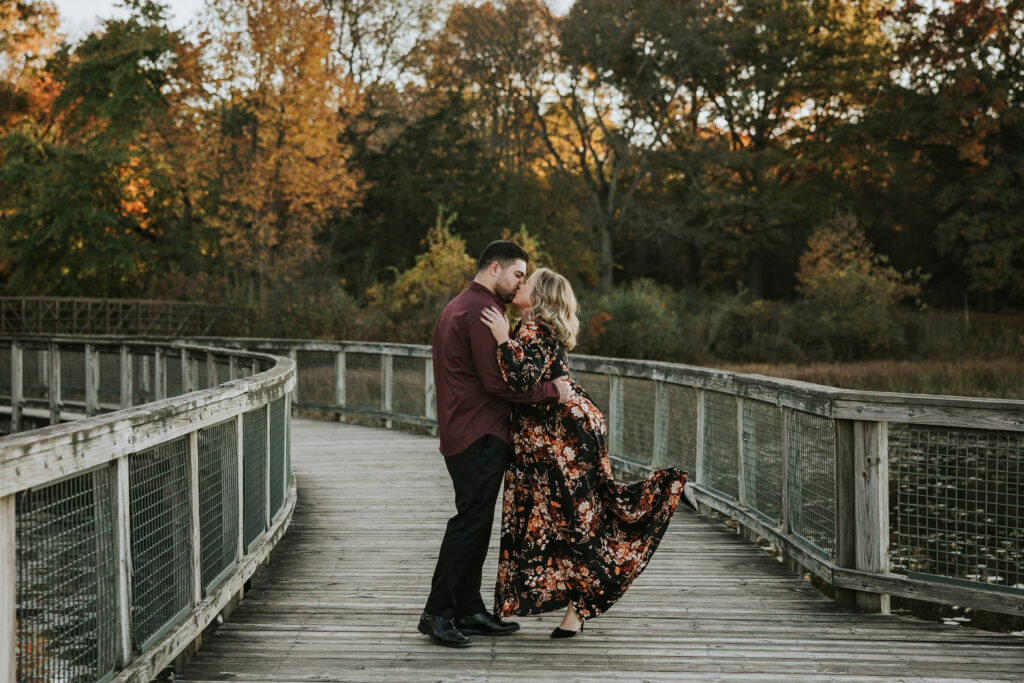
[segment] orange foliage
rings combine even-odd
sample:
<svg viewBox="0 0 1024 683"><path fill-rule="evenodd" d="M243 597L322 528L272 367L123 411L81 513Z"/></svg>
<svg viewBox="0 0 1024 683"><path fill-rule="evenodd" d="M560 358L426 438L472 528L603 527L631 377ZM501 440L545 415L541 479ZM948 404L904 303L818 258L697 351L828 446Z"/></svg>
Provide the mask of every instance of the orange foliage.
<svg viewBox="0 0 1024 683"><path fill-rule="evenodd" d="M0 130L7 128L23 115L46 116L60 89L60 84L43 71L46 59L56 51L63 37L58 31L59 18L55 5L47 0L28 1L0 0L0 92L6 95L10 103L0 109Z"/></svg>
<svg viewBox="0 0 1024 683"><path fill-rule="evenodd" d="M338 142L349 116L359 112L361 99L356 85L344 75L331 56L332 20L321 2L274 0L217 0L211 4L218 23L205 37L210 74L213 78L222 129L214 144L224 181L222 211L216 220L223 233L222 244L228 255L267 274L289 275L317 254L314 237L319 226L336 211L344 209L357 195L357 177L348 164L349 151Z"/></svg>

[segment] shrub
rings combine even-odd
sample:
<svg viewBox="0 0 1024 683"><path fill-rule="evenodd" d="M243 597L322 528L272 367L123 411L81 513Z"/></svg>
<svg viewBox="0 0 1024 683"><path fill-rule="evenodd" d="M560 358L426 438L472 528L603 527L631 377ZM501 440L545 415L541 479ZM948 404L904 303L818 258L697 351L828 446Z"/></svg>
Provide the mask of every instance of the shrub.
<svg viewBox="0 0 1024 683"><path fill-rule="evenodd" d="M638 280L590 300L581 301L581 329L580 352L613 357L649 359L676 359L687 342L684 327L674 305L674 293L648 280Z"/></svg>
<svg viewBox="0 0 1024 683"><path fill-rule="evenodd" d="M795 316L793 308L780 302L758 300L745 304L728 303L711 314L708 346L717 357L728 360L742 362L798 362L806 359L806 354L792 339Z"/></svg>
<svg viewBox="0 0 1024 683"><path fill-rule="evenodd" d="M808 303L824 338L841 359L859 358L899 348L904 342L904 333L899 321L900 303L921 293L915 278L924 280L920 275L900 274L888 265L886 257L875 255L865 235L851 216L841 216L809 238L807 248L801 257L798 271L799 291Z"/></svg>
<svg viewBox="0 0 1024 683"><path fill-rule="evenodd" d="M450 227L457 215L453 214L446 219L440 215L435 225L429 230L425 239L427 251L417 257L413 268L397 274L394 283L376 285L369 290L370 308L384 311L390 319L389 333L390 340L412 343L429 343L438 315L451 298L466 287L476 273L476 261L466 253L465 241L451 232Z"/></svg>

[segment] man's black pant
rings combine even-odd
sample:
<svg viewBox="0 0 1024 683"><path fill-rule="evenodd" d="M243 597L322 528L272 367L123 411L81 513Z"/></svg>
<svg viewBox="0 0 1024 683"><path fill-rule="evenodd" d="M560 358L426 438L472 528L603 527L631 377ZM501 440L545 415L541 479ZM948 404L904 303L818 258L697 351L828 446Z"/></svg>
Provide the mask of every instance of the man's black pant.
<svg viewBox="0 0 1024 683"><path fill-rule="evenodd" d="M496 436L486 435L472 444L460 454L443 458L453 483L457 514L448 521L433 577L431 591L424 609L431 614L455 618L472 615L486 610L480 594L482 569L489 544L496 500L498 496L506 467L512 455L510 447Z"/></svg>

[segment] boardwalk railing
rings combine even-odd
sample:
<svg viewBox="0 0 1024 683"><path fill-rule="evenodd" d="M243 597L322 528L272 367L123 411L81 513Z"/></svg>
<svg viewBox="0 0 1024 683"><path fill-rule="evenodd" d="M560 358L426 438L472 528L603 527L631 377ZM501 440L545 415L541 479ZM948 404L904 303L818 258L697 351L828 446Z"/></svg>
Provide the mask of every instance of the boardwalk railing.
<svg viewBox="0 0 1024 683"><path fill-rule="evenodd" d="M244 327L246 310L235 307L182 302L146 300L40 297L0 297L0 334L19 335L27 334L48 335L115 335L139 337L146 336L197 336L234 334Z"/></svg>
<svg viewBox="0 0 1024 683"><path fill-rule="evenodd" d="M290 466L290 394L296 379L291 360L249 351L228 351L191 344L124 342L100 338L0 339L0 390L13 434L0 438L0 681L40 681L150 680L198 638L205 627L237 596L287 528L296 501ZM27 423L52 423L31 431L20 431Z"/></svg>
<svg viewBox="0 0 1024 683"><path fill-rule="evenodd" d="M437 425L429 347L410 345L241 339L204 340L210 347L246 349L251 353L218 351L214 348L97 340L26 340L0 347L0 400L11 406L12 422L94 413L153 399L154 404L0 439L0 587L13 586L10 576L18 574L18 594L0 597L0 647L17 639L25 679L104 678L123 668L119 677L143 680L194 637L240 586L239 579L269 552L292 509L277 513L288 476L287 417L290 406L323 413L432 428ZM848 391L817 385L673 364L572 356L573 373L608 417L610 454L621 471L638 474L670 464L692 472L702 504L736 519L746 531L770 540L786 557L834 586L838 601L867 610L888 611L890 595L1024 615L1021 514L1024 491L1024 402ZM259 374L175 399L165 397L259 370Z"/></svg>
<svg viewBox="0 0 1024 683"><path fill-rule="evenodd" d="M770 540L785 556L835 587L838 602L865 610L888 612L890 595L1019 615L1024 614L1024 402L852 391L799 382L667 363L633 361L573 355L573 373L609 419L609 452L619 470L635 474L670 465L689 470L703 504L735 519L747 532ZM298 381L291 400L297 408L417 425L436 426L430 347L391 344L235 339L215 342L286 355L296 360Z"/></svg>

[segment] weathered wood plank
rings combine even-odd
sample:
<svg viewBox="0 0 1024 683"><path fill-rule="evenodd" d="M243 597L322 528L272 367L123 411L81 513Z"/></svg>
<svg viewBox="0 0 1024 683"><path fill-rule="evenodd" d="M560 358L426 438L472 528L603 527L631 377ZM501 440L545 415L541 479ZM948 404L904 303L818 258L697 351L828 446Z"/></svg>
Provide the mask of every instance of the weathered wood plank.
<svg viewBox="0 0 1024 683"><path fill-rule="evenodd" d="M191 664L175 676L178 681L486 680L490 681L697 680L878 681L904 679L939 681L1017 681L1024 666L1024 638L841 609L756 546L719 524L680 508L647 571L611 611L588 624L583 636L558 642L546 637L561 618L558 614L521 618L522 632L502 639L475 638L473 647L456 652L431 645L414 627L426 596L445 521L454 511L451 488L435 438L337 423L296 420L292 439L294 466L301 494L288 534L280 543L272 561L225 624L207 640ZM489 598L498 535L494 533L485 573L484 598Z"/></svg>

